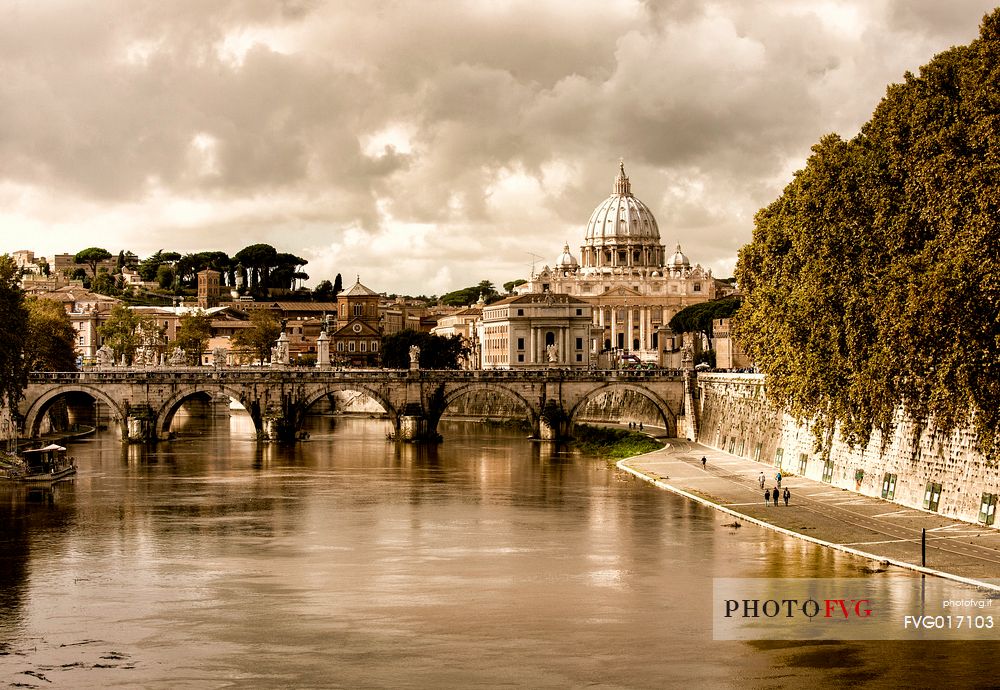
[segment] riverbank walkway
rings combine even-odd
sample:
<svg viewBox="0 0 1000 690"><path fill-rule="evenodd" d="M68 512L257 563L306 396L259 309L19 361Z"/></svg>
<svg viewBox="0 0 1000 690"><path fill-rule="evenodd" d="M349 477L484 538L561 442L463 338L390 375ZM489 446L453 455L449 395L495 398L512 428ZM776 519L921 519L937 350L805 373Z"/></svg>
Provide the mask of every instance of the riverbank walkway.
<svg viewBox="0 0 1000 690"><path fill-rule="evenodd" d="M618 466L666 489L759 525L867 558L1000 591L1000 530L959 521L926 511L840 489L825 483L796 476L783 476L781 486L791 489L790 505L764 506L764 492L759 483L760 472L766 474L765 488L774 488L777 468L691 442L677 439L661 439L669 445L659 451L620 461ZM922 529L926 529L926 567L921 567ZM708 458L703 467L701 459Z"/></svg>

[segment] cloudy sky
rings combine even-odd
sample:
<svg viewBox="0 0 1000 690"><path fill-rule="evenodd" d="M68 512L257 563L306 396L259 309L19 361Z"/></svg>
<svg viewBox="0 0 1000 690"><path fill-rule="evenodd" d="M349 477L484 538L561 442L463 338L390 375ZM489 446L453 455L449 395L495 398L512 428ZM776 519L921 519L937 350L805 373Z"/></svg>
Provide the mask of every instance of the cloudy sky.
<svg viewBox="0 0 1000 690"><path fill-rule="evenodd" d="M234 252L257 241L305 257L312 284L340 273L385 293L439 294L487 279L499 284L522 276L554 260L567 241L576 255L591 211L610 193L619 158L624 159L634 193L655 212L664 245L682 244L687 255L722 277L731 275L738 247L750 238L753 212L776 197L822 134L855 135L891 83L952 45L969 43L995 0L228 0L0 0L0 251L27 249L49 256L95 245L145 256L158 250Z"/></svg>

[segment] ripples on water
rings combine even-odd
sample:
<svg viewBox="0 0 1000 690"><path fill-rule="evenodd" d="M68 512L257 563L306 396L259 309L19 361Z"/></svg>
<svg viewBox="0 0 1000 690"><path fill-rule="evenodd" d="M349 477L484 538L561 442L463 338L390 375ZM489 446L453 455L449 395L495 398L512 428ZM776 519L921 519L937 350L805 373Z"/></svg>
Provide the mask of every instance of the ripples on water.
<svg viewBox="0 0 1000 690"><path fill-rule="evenodd" d="M608 464L474 424L443 423L444 443L436 447L387 443L385 421L312 417L310 441L289 448L254 443L245 418L205 420L178 417L179 439L154 448L122 447L112 433L72 446L81 472L46 495L0 485L0 680L21 687L546 687L769 687L866 684L885 687L933 683L988 686L995 682L997 646L978 643L713 643L710 611L713 577L857 577L865 563L848 556L750 527L728 529L730 519L630 478ZM893 569L878 576L887 586L910 575Z"/></svg>

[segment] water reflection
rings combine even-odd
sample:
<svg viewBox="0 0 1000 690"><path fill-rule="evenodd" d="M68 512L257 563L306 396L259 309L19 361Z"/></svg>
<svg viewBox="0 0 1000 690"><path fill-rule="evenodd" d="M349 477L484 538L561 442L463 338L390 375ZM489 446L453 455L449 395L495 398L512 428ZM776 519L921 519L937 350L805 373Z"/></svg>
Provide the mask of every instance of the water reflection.
<svg viewBox="0 0 1000 690"><path fill-rule="evenodd" d="M995 646L940 647L930 650L906 644L713 642L710 618L713 577L832 577L858 575L865 564L842 554L752 528L728 529L730 519L620 474L606 462L527 440L519 433L445 421L441 446L387 443L387 421L318 416L309 419L310 441L292 446L257 445L241 418L176 416L177 439L153 448L122 447L113 435L101 435L74 448L81 472L39 505L6 487L0 493L4 555L0 577L0 677L36 684L21 672L32 669L67 687L204 685L289 686L452 686L487 685L660 687L679 679L698 685L730 686L852 682L899 683L909 672L954 658L978 664L976 673L952 667L951 681L972 683L994 664ZM870 577L891 583L908 575L894 571Z"/></svg>

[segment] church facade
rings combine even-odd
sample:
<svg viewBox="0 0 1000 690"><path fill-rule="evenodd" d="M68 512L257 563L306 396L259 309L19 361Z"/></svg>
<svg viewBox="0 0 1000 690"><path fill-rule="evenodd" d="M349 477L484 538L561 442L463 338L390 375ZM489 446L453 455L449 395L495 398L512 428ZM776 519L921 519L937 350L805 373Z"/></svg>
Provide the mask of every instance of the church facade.
<svg viewBox="0 0 1000 690"><path fill-rule="evenodd" d="M593 212L587 225L579 260L573 256L567 243L552 267L546 266L514 290L519 294L546 293L566 294L587 301L593 308L594 337L591 343L592 350L601 356L603 365L612 365L625 354L637 355L642 361L668 367L681 366L681 338L670 330L667 324L677 312L688 306L722 297L729 292L729 286L713 277L711 270L692 264L679 245L669 255L661 242L658 225L650 208L632 194L630 181L621 162L611 193Z"/></svg>

